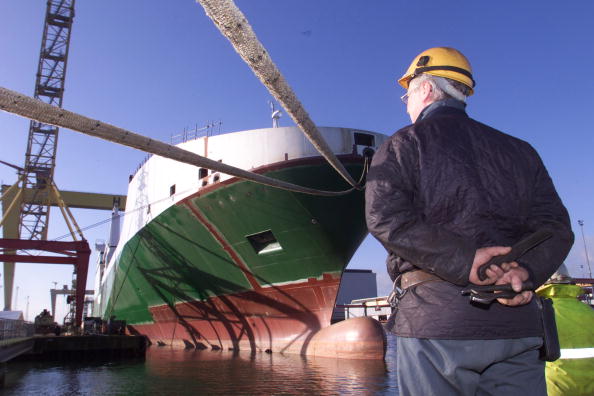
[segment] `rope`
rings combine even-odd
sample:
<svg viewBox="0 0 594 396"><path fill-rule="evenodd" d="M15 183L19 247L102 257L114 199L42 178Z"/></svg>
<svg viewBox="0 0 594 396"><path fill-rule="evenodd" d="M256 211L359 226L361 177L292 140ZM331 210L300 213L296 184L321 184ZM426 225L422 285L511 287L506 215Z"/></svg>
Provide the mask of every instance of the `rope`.
<svg viewBox="0 0 594 396"><path fill-rule="evenodd" d="M124 217L131 214L147 208L155 204L168 200L172 199L172 196L168 196L163 198L153 201L147 204L125 212L119 215L119 217ZM369 161L370 157L365 156L364 164L362 173L357 183L360 185L364 179L368 171L369 165ZM112 217L110 217L80 229L81 232L103 225L111 221ZM192 188L174 194L173 197L180 195L184 195L189 192L195 190ZM72 234L68 233L60 236L53 239L53 241L58 241L66 238ZM350 188L349 190L344 190L350 192L354 190L354 188Z"/></svg>
<svg viewBox="0 0 594 396"><path fill-rule="evenodd" d="M222 34L229 40L234 48L272 95L284 108L293 120L320 153L352 187L360 188L329 147L297 97L257 37L244 14L239 10L232 0L197 0Z"/></svg>
<svg viewBox="0 0 594 396"><path fill-rule="evenodd" d="M109 222L112 218L110 217L99 222L92 224L81 229L79 230L84 231L86 231L93 228L97 227ZM58 241L63 239L66 238L72 234L68 233L51 240L54 241ZM124 213L124 214L120 216L123 216L127 213Z"/></svg>
<svg viewBox="0 0 594 396"><path fill-rule="evenodd" d="M43 102L20 93L0 87L0 109L27 118L47 124L67 128L80 133L96 137L184 163L217 171L243 179L289 191L322 196L338 196L347 194L353 190L339 191L326 191L300 186L231 166L199 155L172 145L140 135L130 131L83 116ZM353 180L352 185L356 185Z"/></svg>

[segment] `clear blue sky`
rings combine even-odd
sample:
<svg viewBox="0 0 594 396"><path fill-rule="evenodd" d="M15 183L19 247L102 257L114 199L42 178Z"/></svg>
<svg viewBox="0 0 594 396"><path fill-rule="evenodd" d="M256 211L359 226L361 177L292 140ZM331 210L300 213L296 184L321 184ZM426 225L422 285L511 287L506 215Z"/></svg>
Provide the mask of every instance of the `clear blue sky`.
<svg viewBox="0 0 594 396"><path fill-rule="evenodd" d="M527 141L539 151L569 211L577 241L567 261L573 276L588 275L578 218L584 220L590 258L594 262L594 137L591 119L594 103L589 72L594 69L594 3L587 1L531 1L497 3L480 1L368 1L238 0L240 8L317 125L360 128L390 134L410 122L399 97L405 92L394 83L417 53L433 46L451 46L460 49L471 61L477 83L476 92L469 100L468 113L474 118ZM270 126L269 94L194 0L165 1L149 0L129 0L77 1L64 100L64 108L168 142L170 135L192 126L220 120L225 132ZM60 189L126 194L128 177L144 157L143 153L61 129L55 178ZM45 0L5 0L0 3L0 86L32 95L34 87L45 9ZM26 296L30 296L29 319L49 304L49 290L55 280L60 285L70 283L71 267L18 263L15 285L19 286L17 309L26 309ZM29 121L7 113L0 113L0 160L23 165ZM351 261L350 268L370 268L377 272L380 295L390 291L384 265L385 251L369 236ZM83 227L108 218L110 213L78 210L74 212ZM57 210L52 211L51 239L67 233ZM108 238L107 224L85 233L91 244L98 238ZM0 166L0 178L4 184L13 184L17 175L9 168ZM286 115L280 125L292 125Z"/></svg>

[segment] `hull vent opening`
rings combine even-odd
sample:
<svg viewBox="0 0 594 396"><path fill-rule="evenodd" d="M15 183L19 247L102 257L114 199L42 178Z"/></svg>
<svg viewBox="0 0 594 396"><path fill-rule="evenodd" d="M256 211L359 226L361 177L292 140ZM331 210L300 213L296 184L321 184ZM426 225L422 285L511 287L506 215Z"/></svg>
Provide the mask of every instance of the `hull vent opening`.
<svg viewBox="0 0 594 396"><path fill-rule="evenodd" d="M246 236L246 237L258 255L267 254L284 250L270 229L259 233Z"/></svg>
<svg viewBox="0 0 594 396"><path fill-rule="evenodd" d="M367 146L369 147L371 146L375 146L375 136L370 134L360 133L354 132L354 137L355 145Z"/></svg>

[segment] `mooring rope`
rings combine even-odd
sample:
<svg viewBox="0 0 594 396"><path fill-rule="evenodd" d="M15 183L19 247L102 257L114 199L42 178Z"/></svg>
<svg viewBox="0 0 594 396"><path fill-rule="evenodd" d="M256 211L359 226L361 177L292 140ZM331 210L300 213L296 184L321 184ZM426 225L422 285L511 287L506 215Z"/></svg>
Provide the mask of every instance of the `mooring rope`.
<svg viewBox="0 0 594 396"><path fill-rule="evenodd" d="M195 188L191 188L176 193L172 196L167 196L156 200L144 205L137 207L133 209L124 211L124 212L118 216L122 218L142 210L146 209L151 206L161 202L170 200L173 197L180 196L178 195L184 196L190 192L195 190ZM81 231L86 231L100 226L110 222L112 220L112 216L100 221L81 228ZM369 166L369 161L370 157L366 156L365 157L363 169L358 181L358 185L362 183L368 170ZM54 241L58 241L67 238L72 234L67 233L50 240ZM351 188L345 191L353 191L355 188Z"/></svg>
<svg viewBox="0 0 594 396"><path fill-rule="evenodd" d="M353 187L360 188L330 148L289 85L257 37L244 14L238 8L232 0L197 0L220 31L231 43L234 48L278 102L283 106L285 110L314 146L339 174Z"/></svg>
<svg viewBox="0 0 594 396"><path fill-rule="evenodd" d="M0 86L0 109L36 121L69 129L81 133L124 145L180 162L217 171L243 179L289 191L322 196L340 196L350 193L353 189L342 191L326 191L300 186L218 162L172 145L105 123L78 114L43 102L39 100Z"/></svg>

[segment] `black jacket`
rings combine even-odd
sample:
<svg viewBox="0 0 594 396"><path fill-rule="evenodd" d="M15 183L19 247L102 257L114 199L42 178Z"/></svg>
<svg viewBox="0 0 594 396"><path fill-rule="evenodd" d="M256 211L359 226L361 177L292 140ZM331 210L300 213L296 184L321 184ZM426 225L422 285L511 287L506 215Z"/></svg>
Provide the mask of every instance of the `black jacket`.
<svg viewBox="0 0 594 396"><path fill-rule="evenodd" d="M553 232L553 237L524 255L520 263L529 270L534 284L541 285L561 265L574 241L568 215L539 156L529 144L469 118L463 110L447 106L433 106L429 113L425 112L421 120L398 131L375 153L367 178L366 197L366 216L369 230L389 252L387 264L390 277L394 280L401 273L420 268L437 275L448 282L432 282L416 286L401 300L396 322L396 334L425 338L475 339L510 338L540 335L535 304L509 308L496 302L486 309L470 305L467 298L458 293L466 285L476 249L488 246L510 246L535 230L544 228Z"/></svg>

